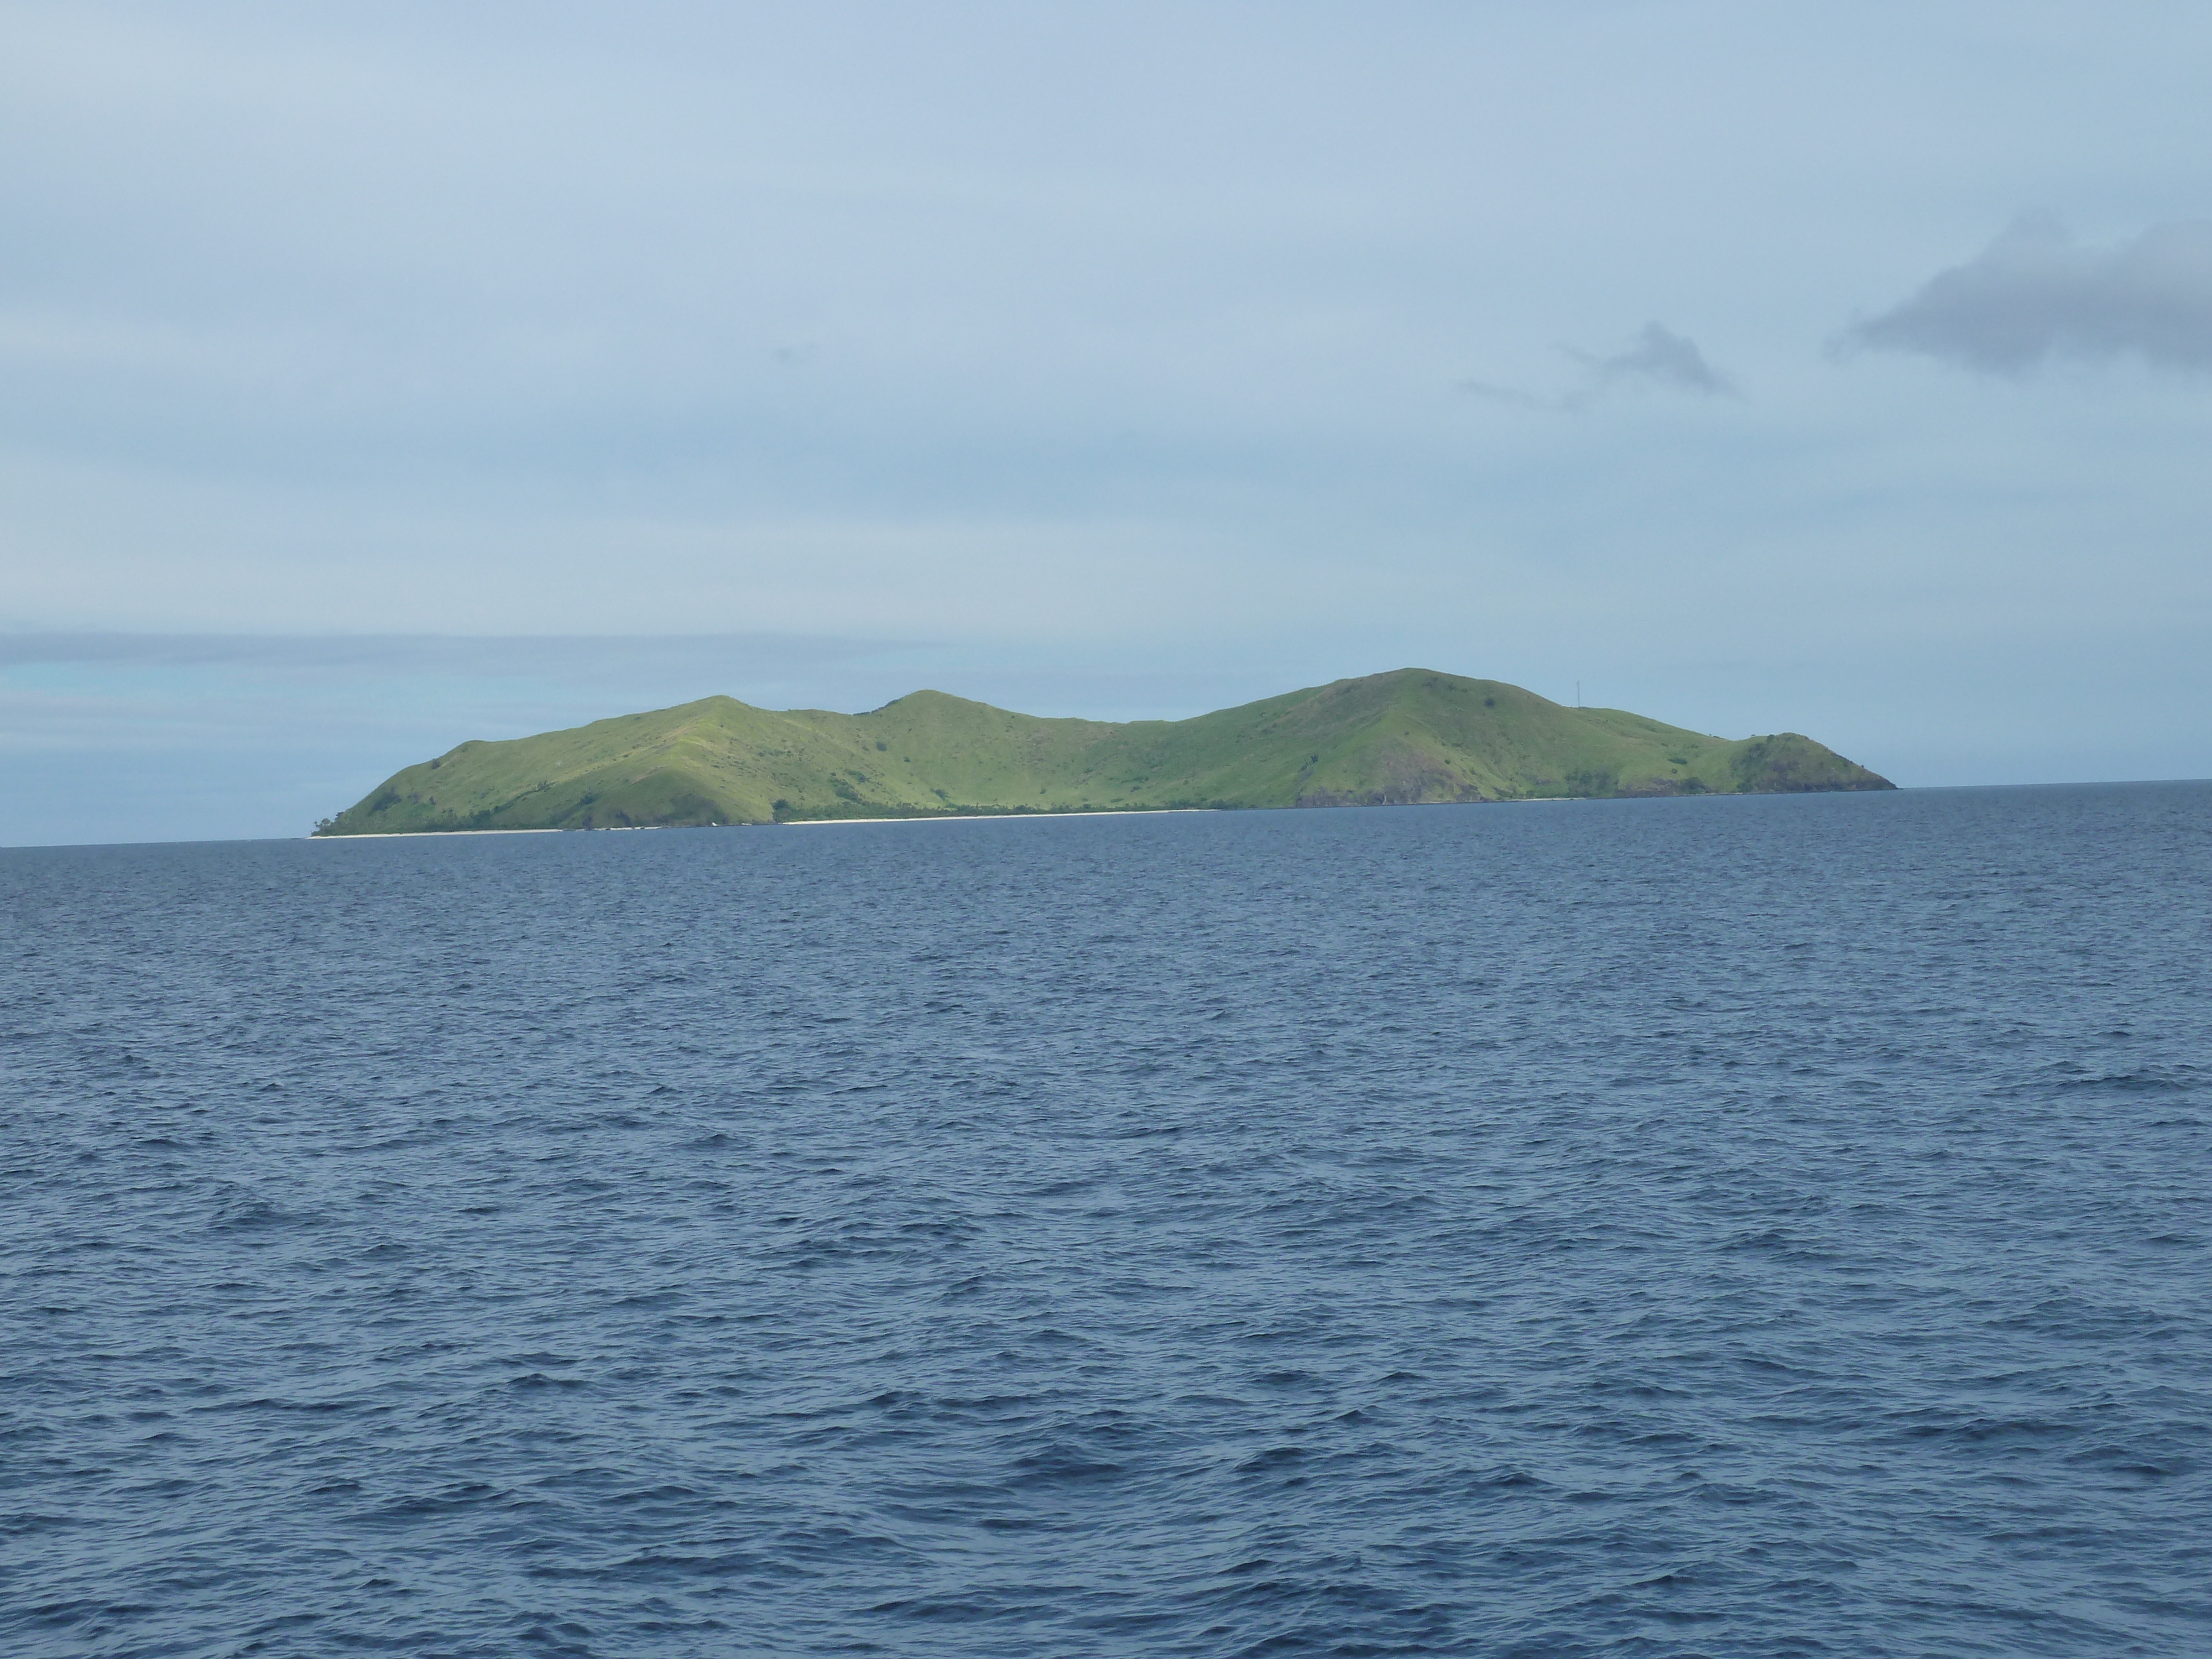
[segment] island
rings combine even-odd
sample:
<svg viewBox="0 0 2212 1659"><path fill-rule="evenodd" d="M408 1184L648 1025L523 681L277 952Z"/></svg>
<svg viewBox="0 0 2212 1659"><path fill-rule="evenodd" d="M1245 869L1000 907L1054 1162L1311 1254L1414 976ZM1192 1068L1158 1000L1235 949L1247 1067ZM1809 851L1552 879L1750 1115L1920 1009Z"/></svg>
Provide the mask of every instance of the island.
<svg viewBox="0 0 2212 1659"><path fill-rule="evenodd" d="M1725 740L1617 709L1567 707L1504 683L1410 668L1334 682L1180 720L1100 721L1030 716L927 690L865 714L762 709L724 696L508 741L471 741L395 774L356 805L317 825L316 836L727 825L844 819L1151 810L1314 807L1893 789L1889 781L1796 732Z"/></svg>

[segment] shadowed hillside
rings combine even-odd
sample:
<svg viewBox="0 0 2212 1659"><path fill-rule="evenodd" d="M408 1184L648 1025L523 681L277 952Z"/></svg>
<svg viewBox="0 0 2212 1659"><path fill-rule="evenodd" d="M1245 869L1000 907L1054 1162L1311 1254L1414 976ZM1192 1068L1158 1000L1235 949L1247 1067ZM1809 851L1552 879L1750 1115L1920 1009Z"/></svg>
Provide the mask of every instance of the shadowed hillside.
<svg viewBox="0 0 2212 1659"><path fill-rule="evenodd" d="M337 835L481 830L724 824L848 817L1188 807L1241 808L1462 802L1546 798L1887 789L1889 781L1796 733L1726 741L1618 710L1566 708L1509 684L1410 669L1334 683L1179 721L1104 722L1031 717L925 690L859 716L815 710L767 711L722 696L507 742L471 742L398 773L315 833Z"/></svg>

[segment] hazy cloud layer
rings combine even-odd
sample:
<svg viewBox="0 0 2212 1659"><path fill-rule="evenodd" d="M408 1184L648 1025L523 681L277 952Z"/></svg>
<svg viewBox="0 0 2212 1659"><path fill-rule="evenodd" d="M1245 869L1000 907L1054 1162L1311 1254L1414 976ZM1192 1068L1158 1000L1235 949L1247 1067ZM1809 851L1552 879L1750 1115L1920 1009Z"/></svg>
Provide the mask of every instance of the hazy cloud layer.
<svg viewBox="0 0 2212 1659"><path fill-rule="evenodd" d="M1478 380L1462 380L1461 389L1485 398L1524 408L1577 411L1585 408L1616 389L1640 387L1683 392L1705 396L1737 396L1735 383L1711 366L1694 341L1655 321L1647 323L1632 343L1615 354L1601 356L1570 348L1567 354L1583 366L1583 373L1576 383L1563 392L1547 394Z"/></svg>
<svg viewBox="0 0 2212 1659"><path fill-rule="evenodd" d="M2133 356L2155 366L2212 372L2212 220L2178 221L2154 226L2131 240L2105 249L2079 246L2054 216L2024 215L1969 263L1941 272L1901 304L1845 331L1844 346L1919 353L1988 374L2018 375L2052 358L2106 359Z"/></svg>
<svg viewBox="0 0 2212 1659"><path fill-rule="evenodd" d="M110 665L134 670L216 668L295 675L373 673L467 676L477 679L523 679L587 685L611 681L627 684L648 677L666 680L693 679L714 690L730 682L818 669L825 664L879 658L913 647L901 642L775 635L518 635L499 636L337 635L307 636L0 629L0 670L37 665Z"/></svg>

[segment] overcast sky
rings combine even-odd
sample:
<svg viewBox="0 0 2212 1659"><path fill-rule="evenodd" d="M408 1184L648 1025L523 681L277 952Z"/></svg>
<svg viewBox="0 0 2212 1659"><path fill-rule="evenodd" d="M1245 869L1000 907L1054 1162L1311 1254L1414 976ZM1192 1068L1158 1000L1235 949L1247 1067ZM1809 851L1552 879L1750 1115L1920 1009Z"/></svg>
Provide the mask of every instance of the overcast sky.
<svg viewBox="0 0 2212 1659"><path fill-rule="evenodd" d="M0 3L0 842L295 833L425 753L710 692L859 709L925 683L1046 714L1174 714L1407 663L1503 679L1729 735L1796 728L1912 785L2212 774L2212 7L2023 3L1018 3L110 5Z"/></svg>

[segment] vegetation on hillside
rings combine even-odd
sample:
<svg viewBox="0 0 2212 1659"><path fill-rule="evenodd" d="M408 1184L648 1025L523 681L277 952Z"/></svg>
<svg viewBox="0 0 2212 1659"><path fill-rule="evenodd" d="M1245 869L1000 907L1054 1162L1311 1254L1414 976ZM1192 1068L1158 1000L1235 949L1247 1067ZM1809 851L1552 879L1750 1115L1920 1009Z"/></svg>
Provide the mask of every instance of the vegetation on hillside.
<svg viewBox="0 0 2212 1659"><path fill-rule="evenodd" d="M1031 717L926 690L864 714L759 709L724 696L508 742L473 741L398 773L315 832L333 835L488 830L729 824L855 817L1189 807L1228 808L1466 802L1528 799L1887 789L1888 781L1797 733L1726 741L1619 710L1567 708L1506 684L1410 669L1334 683L1179 721L1104 722Z"/></svg>

